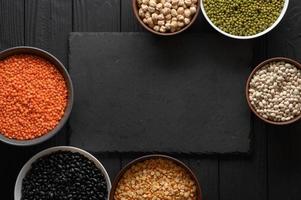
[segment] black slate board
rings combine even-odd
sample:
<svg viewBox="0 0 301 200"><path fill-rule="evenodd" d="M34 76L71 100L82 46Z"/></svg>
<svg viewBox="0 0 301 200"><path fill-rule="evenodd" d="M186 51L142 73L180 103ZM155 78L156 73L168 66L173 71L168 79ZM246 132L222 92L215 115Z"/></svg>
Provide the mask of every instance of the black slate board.
<svg viewBox="0 0 301 200"><path fill-rule="evenodd" d="M96 152L148 152L191 153L247 153L250 149L250 113L245 100L244 93L245 82L250 71L253 54L253 44L249 42L243 42L226 39L213 35L193 35L185 34L168 38L161 38L145 33L72 33L70 37L70 53L69 58L71 75L75 89L75 106L70 120L71 132L70 144Z"/></svg>

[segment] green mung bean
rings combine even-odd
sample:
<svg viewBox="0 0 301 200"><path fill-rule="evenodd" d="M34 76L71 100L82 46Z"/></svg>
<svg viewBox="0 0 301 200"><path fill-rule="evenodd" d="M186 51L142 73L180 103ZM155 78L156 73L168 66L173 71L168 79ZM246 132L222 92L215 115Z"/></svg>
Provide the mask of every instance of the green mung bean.
<svg viewBox="0 0 301 200"><path fill-rule="evenodd" d="M279 16L283 8L284 4L284 0L203 0L205 10L212 23L222 30L232 35L241 36L249 36L257 34L267 29L272 26Z"/></svg>

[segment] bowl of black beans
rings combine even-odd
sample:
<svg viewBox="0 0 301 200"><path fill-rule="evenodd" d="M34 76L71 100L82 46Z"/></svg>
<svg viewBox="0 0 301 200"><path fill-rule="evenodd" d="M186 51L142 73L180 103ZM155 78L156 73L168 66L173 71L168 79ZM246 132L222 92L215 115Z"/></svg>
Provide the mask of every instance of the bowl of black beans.
<svg viewBox="0 0 301 200"><path fill-rule="evenodd" d="M102 164L93 156L89 153L76 147L62 146L55 147L49 148L40 152L33 157L24 165L19 174L16 181L14 195L14 200L51 200L49 199L58 200L108 200L111 184L108 174Z"/></svg>

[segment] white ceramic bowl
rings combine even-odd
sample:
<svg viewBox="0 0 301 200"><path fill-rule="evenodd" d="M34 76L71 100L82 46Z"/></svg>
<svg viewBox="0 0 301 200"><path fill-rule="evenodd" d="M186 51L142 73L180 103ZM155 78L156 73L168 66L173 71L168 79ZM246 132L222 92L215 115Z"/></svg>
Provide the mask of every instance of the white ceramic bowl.
<svg viewBox="0 0 301 200"><path fill-rule="evenodd" d="M109 194L111 189L111 182L108 174L105 168L104 167L94 156L87 152L81 149L75 147L67 146L56 146L58 147L54 147L46 149L38 153L29 160L23 167L19 173L15 185L14 196L14 200L20 200L21 196L22 182L25 176L31 167L32 163L36 161L39 158L54 152L59 151L65 151L76 152L81 154L95 163L96 166L100 169L104 176L107 184L108 194L107 200L109 198Z"/></svg>
<svg viewBox="0 0 301 200"><path fill-rule="evenodd" d="M266 34L276 27L282 19L284 16L287 10L289 4L289 0L285 0L285 2L282 11L279 16L277 20L274 23L274 24L267 29L262 32L255 34L257 35L245 36L238 36L230 34L222 30L215 25L213 23L210 19L206 13L204 6L204 1L206 1L207 0L202 0L201 3L201 9L204 16L211 26L216 30L222 34L228 37L236 39L251 39L256 38L262 36Z"/></svg>

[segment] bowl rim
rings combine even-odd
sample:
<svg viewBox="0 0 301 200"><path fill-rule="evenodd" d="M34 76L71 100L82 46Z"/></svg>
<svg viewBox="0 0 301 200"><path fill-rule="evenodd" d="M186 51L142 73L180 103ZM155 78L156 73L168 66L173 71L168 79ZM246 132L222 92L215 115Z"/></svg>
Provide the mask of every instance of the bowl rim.
<svg viewBox="0 0 301 200"><path fill-rule="evenodd" d="M105 168L101 162L98 159L88 152L84 150L77 147L71 146L54 146L56 147L51 147L43 150L37 153L26 162L23 166L18 175L15 183L14 192L14 200L20 200L17 195L21 192L19 189L22 189L22 185L23 179L31 167L32 163L34 163L37 159L55 152L60 151L66 151L75 152L79 153L84 156L90 160L95 164L98 169L100 169L104 176L107 184L108 195L107 198L109 197L111 188L112 187L111 183L110 178Z"/></svg>
<svg viewBox="0 0 301 200"><path fill-rule="evenodd" d="M281 21L285 15L287 11L289 4L289 0L284 0L284 3L283 8L280 14L275 22L268 28L261 32L254 35L246 36L238 36L230 34L222 30L213 23L208 16L204 7L204 1L206 0L202 0L201 5L201 9L204 16L207 21L215 30L224 35L230 38L237 39L245 40L257 38L264 35L268 33L276 27Z"/></svg>
<svg viewBox="0 0 301 200"><path fill-rule="evenodd" d="M282 122L278 122L267 119L266 119L259 114L251 104L251 102L249 96L249 85L251 80L256 72L263 67L268 64L272 62L276 62L283 61L292 64L296 67L301 70L301 64L298 62L292 59L284 57L275 57L266 60L257 65L252 71L249 76L246 82L245 94L248 105L251 110L257 117L261 119L267 123L274 125L287 125L296 122L301 119L301 113L296 117L290 120Z"/></svg>
<svg viewBox="0 0 301 200"><path fill-rule="evenodd" d="M203 195L201 186L199 181L196 175L195 174L186 164L179 160L173 157L167 155L159 154L149 154L151 155L147 155L139 157L131 161L124 166L118 173L113 182L109 198L109 200L114 200L114 195L117 187L120 180L123 176L126 171L131 167L136 164L150 159L155 159L159 158L168 160L173 162L184 169L188 173L190 174L191 178L195 181L197 189L197 193L198 195L197 200L201 200L203 199Z"/></svg>
<svg viewBox="0 0 301 200"><path fill-rule="evenodd" d="M16 46L4 50L0 52L0 61L10 56L21 54L29 54L38 56L52 63L61 74L63 76L68 92L68 99L64 114L57 125L50 131L39 137L29 140L22 140L12 139L0 134L0 141L10 145L19 146L30 146L39 144L48 140L58 133L64 126L69 118L73 107L74 95L74 90L72 81L68 72L65 66L55 56L48 52L42 49L36 47L26 46Z"/></svg>
<svg viewBox="0 0 301 200"><path fill-rule="evenodd" d="M196 11L196 12L193 17L189 24L185 26L181 29L179 31L173 32L165 32L167 33L158 32L154 30L145 24L141 19L138 13L137 0L132 0L132 9L136 18L139 22L144 28L152 33L157 34L155 35L167 36L176 35L184 31L190 27L196 20L197 19L200 12L200 8L201 2L203 0L198 0Z"/></svg>

